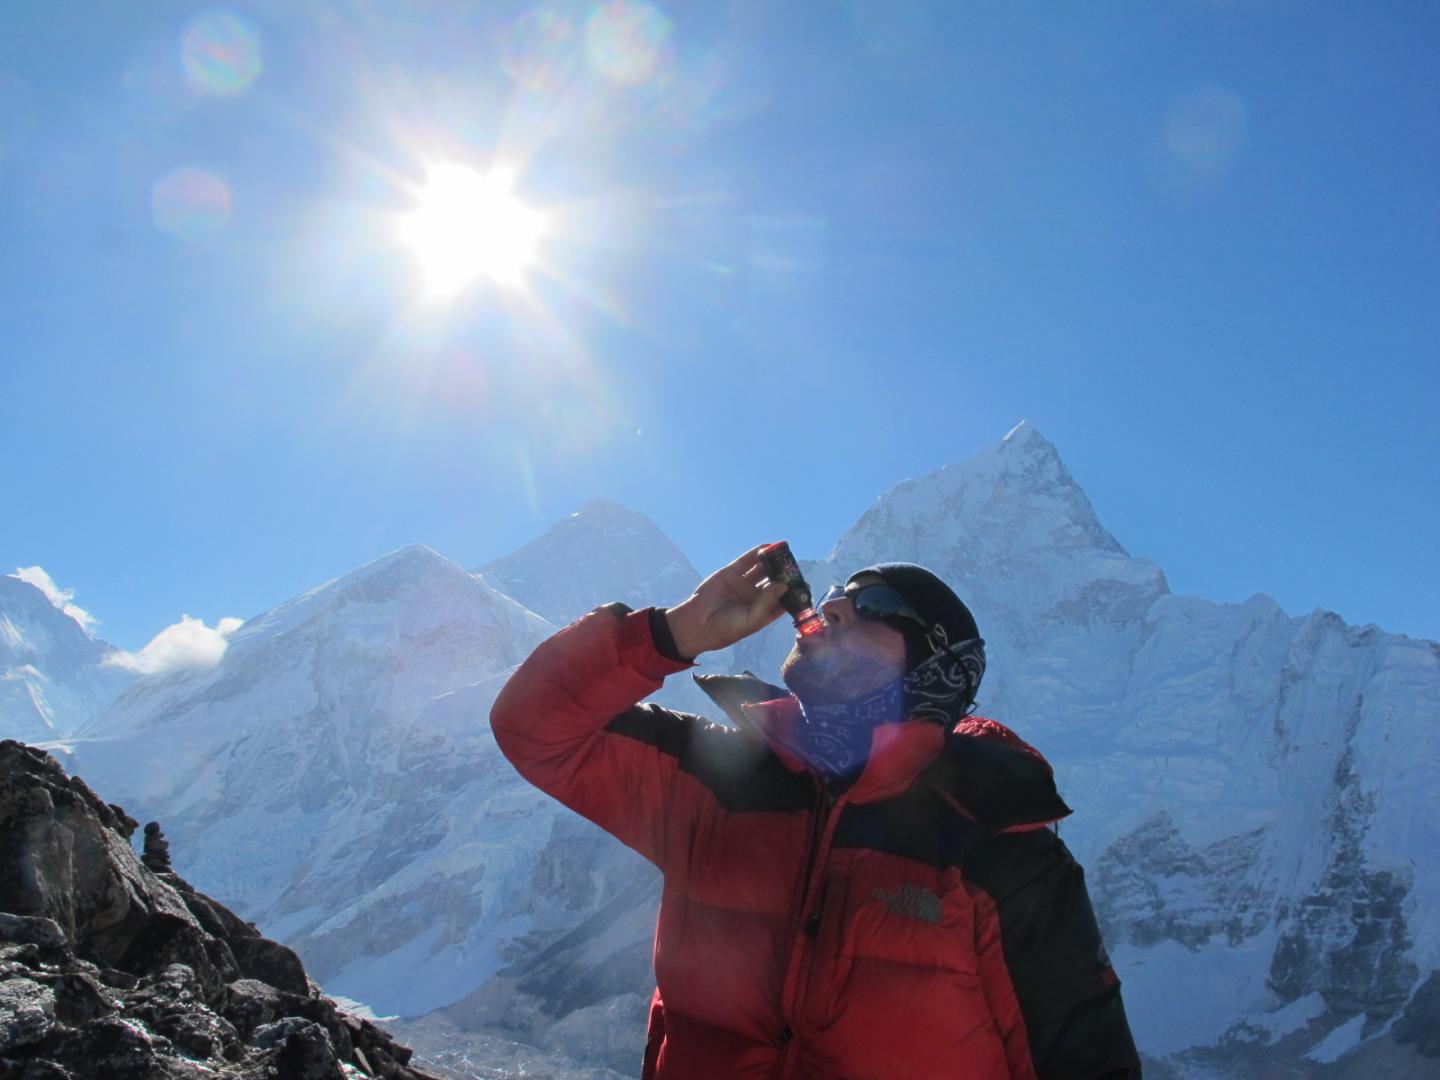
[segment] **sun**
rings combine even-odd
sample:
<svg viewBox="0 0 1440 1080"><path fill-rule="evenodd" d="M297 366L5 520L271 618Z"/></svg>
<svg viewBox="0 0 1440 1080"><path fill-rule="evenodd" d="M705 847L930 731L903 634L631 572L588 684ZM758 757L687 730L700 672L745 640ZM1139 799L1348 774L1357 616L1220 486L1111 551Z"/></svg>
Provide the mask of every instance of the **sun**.
<svg viewBox="0 0 1440 1080"><path fill-rule="evenodd" d="M525 270L534 263L538 245L546 229L546 216L513 196L514 173L498 168L485 173L453 163L440 163L429 166L424 184L415 192L416 206L400 220L400 235L418 256L428 293L439 296L451 296L482 276L504 286L518 286L523 280Z"/></svg>

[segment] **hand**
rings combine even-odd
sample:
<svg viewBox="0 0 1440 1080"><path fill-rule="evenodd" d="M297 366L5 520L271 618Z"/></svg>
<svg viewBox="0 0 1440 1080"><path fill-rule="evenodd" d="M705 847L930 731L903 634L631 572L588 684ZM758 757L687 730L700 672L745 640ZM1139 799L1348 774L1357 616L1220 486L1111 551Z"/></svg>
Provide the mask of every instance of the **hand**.
<svg viewBox="0 0 1440 1080"><path fill-rule="evenodd" d="M677 649L681 656L694 657L703 652L725 647L758 631L774 622L784 611L779 602L787 589L783 583L769 581L758 558L762 543L703 580L690 597L665 613Z"/></svg>

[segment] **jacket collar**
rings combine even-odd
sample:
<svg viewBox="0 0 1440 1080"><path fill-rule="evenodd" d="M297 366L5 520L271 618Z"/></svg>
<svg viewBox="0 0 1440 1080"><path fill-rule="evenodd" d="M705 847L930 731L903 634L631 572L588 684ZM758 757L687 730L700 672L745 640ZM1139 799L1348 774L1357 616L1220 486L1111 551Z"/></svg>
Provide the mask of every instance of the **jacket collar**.
<svg viewBox="0 0 1440 1080"><path fill-rule="evenodd" d="M949 729L928 720L908 719L878 726L872 735L871 752L848 797L855 802L876 801L900 794L919 780L935 788L961 815L982 823L992 831L1015 831L1039 827L1063 818L1071 812L1056 791L1052 770L1041 754L1003 725L984 717L966 716ZM746 672L741 675L696 675L696 683L749 737L763 739L791 772L815 774L799 749L796 732L802 716L798 701L782 688Z"/></svg>
<svg viewBox="0 0 1440 1080"><path fill-rule="evenodd" d="M872 732L870 751L860 772L848 790L849 801L860 803L876 801L899 794L909 787L915 779L942 751L945 741L944 729L930 721L906 719L877 725ZM798 700L791 695L772 700L739 706L749 728L763 736L786 767L796 772L815 772L800 750L797 734L802 715Z"/></svg>

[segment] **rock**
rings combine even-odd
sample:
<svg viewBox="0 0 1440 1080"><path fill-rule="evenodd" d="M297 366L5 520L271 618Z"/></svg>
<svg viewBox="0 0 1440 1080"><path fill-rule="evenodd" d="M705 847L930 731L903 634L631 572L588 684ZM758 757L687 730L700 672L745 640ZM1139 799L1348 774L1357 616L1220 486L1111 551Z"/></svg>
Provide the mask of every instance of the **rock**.
<svg viewBox="0 0 1440 1080"><path fill-rule="evenodd" d="M349 1060L354 1045L351 1029L343 1022L342 1015L331 1001L322 998L306 997L291 999L287 1012L317 1022L324 1029L337 1056L342 1060Z"/></svg>
<svg viewBox="0 0 1440 1080"><path fill-rule="evenodd" d="M300 959L293 951L280 944L261 937L247 937L229 942L241 971L249 978L260 980L280 989L299 995L308 995L309 982Z"/></svg>
<svg viewBox="0 0 1440 1080"><path fill-rule="evenodd" d="M114 1013L120 1005L114 994L93 975L78 970L62 973L53 987L56 998L56 1014L59 1021L68 1026L79 1026L91 1020Z"/></svg>
<svg viewBox="0 0 1440 1080"><path fill-rule="evenodd" d="M166 1075L153 1069L155 1054L154 1041L141 1025L118 1018L102 1018L87 1023L64 1039L56 1054L61 1064L78 1076L103 1076L112 1080L143 1080Z"/></svg>
<svg viewBox="0 0 1440 1080"><path fill-rule="evenodd" d="M193 969L182 963L173 963L140 979L137 985L137 996L142 994L154 997L162 997L178 1002L198 1001L203 997L203 988Z"/></svg>
<svg viewBox="0 0 1440 1080"><path fill-rule="evenodd" d="M1126 941L1146 947L1168 939L1197 950L1218 935L1235 945L1267 926L1271 904L1245 884L1244 868L1255 860L1262 837L1259 832L1229 837L1205 847L1193 847L1184 841L1169 812L1155 813L1132 832L1114 842L1095 864L1097 915L1105 941L1113 946Z"/></svg>
<svg viewBox="0 0 1440 1080"><path fill-rule="evenodd" d="M120 807L108 805L44 754L15 742L0 742L0 1075L6 1080L215 1080L339 1080L368 1073L398 1080L432 1080L407 1066L411 1053L373 1025L343 1013L312 984L296 954L196 890L162 863L159 829L149 829L149 868L140 864L126 838L136 825Z"/></svg>
<svg viewBox="0 0 1440 1080"><path fill-rule="evenodd" d="M295 1080L348 1080L323 1027L310 1021L290 1030L273 1061L281 1076Z"/></svg>
<svg viewBox="0 0 1440 1080"><path fill-rule="evenodd" d="M143 980L127 1001L125 1015L144 1024L147 1030L165 1037L187 1055L199 1059L231 1058L241 1056L240 1036L233 1025L207 1007L204 1001L204 990L193 972L183 965L175 964Z"/></svg>
<svg viewBox="0 0 1440 1080"><path fill-rule="evenodd" d="M134 916L164 911L192 919L172 889L157 886L135 856L124 833L122 820L80 780L68 776L49 755L11 740L0 742L0 910L16 915L53 920L74 952L105 966L116 966L144 924Z"/></svg>
<svg viewBox="0 0 1440 1080"><path fill-rule="evenodd" d="M14 1074L15 1080L73 1080L72 1074L54 1062L41 1058L27 1060L20 1067L19 1072Z"/></svg>
<svg viewBox="0 0 1440 1080"><path fill-rule="evenodd" d="M119 966L127 970L142 974L156 971L171 965L182 965L191 971L206 1004L213 1008L222 1007L226 999L225 980L210 958L206 943L207 936L192 919L180 917L168 912L157 912L146 918L142 932L137 934Z"/></svg>
<svg viewBox="0 0 1440 1080"><path fill-rule="evenodd" d="M0 942L19 944L32 944L40 948L60 952L68 951L68 943L59 925L52 919L41 917L14 915L0 910Z"/></svg>
<svg viewBox="0 0 1440 1080"><path fill-rule="evenodd" d="M1440 971L1432 972L1416 992L1393 1028L1393 1034L1396 1041L1402 1044L1414 1044L1418 1053L1425 1058L1440 1058Z"/></svg>
<svg viewBox="0 0 1440 1080"><path fill-rule="evenodd" d="M249 1040L256 1029L269 1024L284 1014L284 1001L280 992L273 987L259 980L243 979L231 983L227 988L227 1001L221 1013L235 1028L242 1039Z"/></svg>
<svg viewBox="0 0 1440 1080"><path fill-rule="evenodd" d="M368 1064L372 1071L373 1075L387 1079L395 1075L399 1064L380 1046L373 1046L365 1052Z"/></svg>
<svg viewBox="0 0 1440 1080"><path fill-rule="evenodd" d="M139 826L138 821L129 815L118 804L108 803L108 807L115 816L116 827L128 840Z"/></svg>
<svg viewBox="0 0 1440 1080"><path fill-rule="evenodd" d="M227 983L244 976L230 946L222 939L207 935L203 940L207 957L218 973L222 981Z"/></svg>
<svg viewBox="0 0 1440 1080"><path fill-rule="evenodd" d="M139 978L128 972L112 968L98 968L98 976L106 986L112 987L122 990L132 990L139 984Z"/></svg>
<svg viewBox="0 0 1440 1080"><path fill-rule="evenodd" d="M28 943L20 945L13 945L0 949L0 964L12 965L26 969L37 968L41 962L41 952L38 946Z"/></svg>
<svg viewBox="0 0 1440 1080"><path fill-rule="evenodd" d="M56 1022L54 993L49 988L29 979L11 978L0 983L0 1057L40 1041L52 1032Z"/></svg>
<svg viewBox="0 0 1440 1080"><path fill-rule="evenodd" d="M242 920L222 905L195 889L182 879L172 873L164 875L162 879L176 890L187 907L207 933L226 941L238 938L252 938L261 936L257 928L252 924Z"/></svg>
<svg viewBox="0 0 1440 1080"><path fill-rule="evenodd" d="M313 1022L300 1017L286 1016L256 1029L248 1041L253 1046L263 1049L272 1049L283 1044L294 1033L305 1028L313 1026Z"/></svg>
<svg viewBox="0 0 1440 1080"><path fill-rule="evenodd" d="M151 1030L166 1037L182 1052L197 1059L210 1059L226 1057L228 1048L240 1046L233 1026L206 1010L188 1011L177 1011L158 1015L149 1025Z"/></svg>

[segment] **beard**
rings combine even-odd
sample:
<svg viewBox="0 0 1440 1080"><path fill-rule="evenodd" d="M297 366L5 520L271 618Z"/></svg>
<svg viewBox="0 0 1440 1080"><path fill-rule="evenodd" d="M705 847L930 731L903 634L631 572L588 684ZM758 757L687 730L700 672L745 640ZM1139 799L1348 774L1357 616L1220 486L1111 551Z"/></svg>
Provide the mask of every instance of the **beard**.
<svg viewBox="0 0 1440 1080"><path fill-rule="evenodd" d="M888 685L903 673L894 663L868 650L855 650L830 642L816 642L803 652L797 642L780 666L780 676L785 685L803 704L843 704L856 701Z"/></svg>

